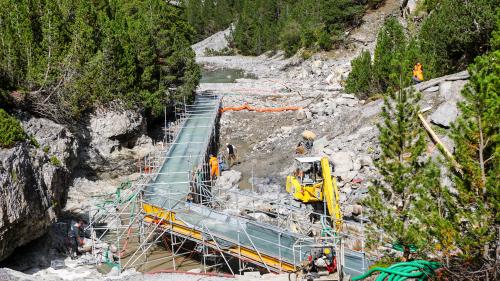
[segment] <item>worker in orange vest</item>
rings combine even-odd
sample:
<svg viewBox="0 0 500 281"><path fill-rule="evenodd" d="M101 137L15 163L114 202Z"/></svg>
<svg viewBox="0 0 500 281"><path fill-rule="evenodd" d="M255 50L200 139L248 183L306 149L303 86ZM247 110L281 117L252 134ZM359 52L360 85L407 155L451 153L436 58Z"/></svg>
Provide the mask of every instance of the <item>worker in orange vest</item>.
<svg viewBox="0 0 500 281"><path fill-rule="evenodd" d="M219 177L220 173L219 168L219 164L217 158L212 154L211 153L209 157L210 173L210 177L213 178L215 177L213 176Z"/></svg>
<svg viewBox="0 0 500 281"><path fill-rule="evenodd" d="M416 85L424 80L423 73L423 67L421 63L419 61L414 67L413 71L413 75L412 80L413 80Z"/></svg>

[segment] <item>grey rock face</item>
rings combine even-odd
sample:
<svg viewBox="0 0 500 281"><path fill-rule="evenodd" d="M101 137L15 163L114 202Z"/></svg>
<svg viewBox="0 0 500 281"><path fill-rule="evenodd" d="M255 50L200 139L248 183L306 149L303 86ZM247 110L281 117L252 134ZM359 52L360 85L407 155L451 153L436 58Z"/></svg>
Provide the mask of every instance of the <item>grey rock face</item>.
<svg viewBox="0 0 500 281"><path fill-rule="evenodd" d="M25 117L22 121L22 124L27 134L35 136L36 139L39 144L41 149L47 154L56 156L58 160L62 161L64 165L63 166L70 170L76 166L78 162L77 157L79 145L75 136L65 127L47 119Z"/></svg>
<svg viewBox="0 0 500 281"><path fill-rule="evenodd" d="M22 122L27 133L33 135L39 144L38 148L26 141L18 144L11 149L0 149L0 261L13 252L15 248L25 244L43 235L47 229L55 220L58 213L65 203L67 190L71 180L71 173L77 162L77 156L78 144L74 136L64 127L46 119L33 118L28 116L22 116Z"/></svg>
<svg viewBox="0 0 500 281"><path fill-rule="evenodd" d="M402 13L402 16L406 18L407 17L416 10L417 6L418 0L400 0L400 9Z"/></svg>
<svg viewBox="0 0 500 281"><path fill-rule="evenodd" d="M134 172L135 166L134 162L135 157L140 157L139 152L130 150L137 145L144 145L151 146L152 142L150 138L145 136L146 130L146 121L139 112L129 109L124 109L119 105L111 110L99 110L91 115L88 128L89 132L89 146L85 147L84 156L85 163L99 175L104 175L109 173L122 174Z"/></svg>
<svg viewBox="0 0 500 281"><path fill-rule="evenodd" d="M215 185L221 188L231 188L237 186L241 178L242 173L238 171L234 170L226 170L228 171L223 171L220 176L217 180Z"/></svg>
<svg viewBox="0 0 500 281"><path fill-rule="evenodd" d="M33 281L37 280L36 277L16 271L6 268L0 268L0 280L7 281Z"/></svg>
<svg viewBox="0 0 500 281"><path fill-rule="evenodd" d="M341 105L345 105L351 107L352 107L359 103L358 102L357 100L350 97L339 97L334 100L335 103Z"/></svg>
<svg viewBox="0 0 500 281"><path fill-rule="evenodd" d="M322 152L328 144L328 141L326 137L322 137L322 138L315 140L313 144L313 148L312 149L314 153L318 154Z"/></svg>
<svg viewBox="0 0 500 281"><path fill-rule="evenodd" d="M451 123L455 121L458 116L458 109L455 103L451 102L445 102L444 104L440 105L436 111L430 116L431 121L435 124L438 125L448 128L450 127Z"/></svg>
<svg viewBox="0 0 500 281"><path fill-rule="evenodd" d="M132 147L137 139L145 130L146 124L141 114L132 110L124 110L122 111L109 111L97 112L91 116L89 128L92 140L91 141L91 146L104 157L108 157L115 151L124 146L128 146Z"/></svg>
<svg viewBox="0 0 500 281"><path fill-rule="evenodd" d="M227 39L231 36L232 28L230 27L223 31L218 32L202 41L192 45L192 47L195 52L196 56L204 56L207 49L211 49L215 51L219 51L229 46L228 40Z"/></svg>
<svg viewBox="0 0 500 281"><path fill-rule="evenodd" d="M435 86L428 88L423 91L425 92L435 92L439 90L440 89L439 86Z"/></svg>
<svg viewBox="0 0 500 281"><path fill-rule="evenodd" d="M466 80L456 80L454 81L445 81L440 83L439 86L439 93L441 97L442 97L447 101L461 101L462 99L461 92L467 82Z"/></svg>
<svg viewBox="0 0 500 281"><path fill-rule="evenodd" d="M344 179L351 177L350 172L354 169L354 165L353 161L354 153L347 151L340 151L332 154L330 158L334 165L334 171L335 175L339 176Z"/></svg>

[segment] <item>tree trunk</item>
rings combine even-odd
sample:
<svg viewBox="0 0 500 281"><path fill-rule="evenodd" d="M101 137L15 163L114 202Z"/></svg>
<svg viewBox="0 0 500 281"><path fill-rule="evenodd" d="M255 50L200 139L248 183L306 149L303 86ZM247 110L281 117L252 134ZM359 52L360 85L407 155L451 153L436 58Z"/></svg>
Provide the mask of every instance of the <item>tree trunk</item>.
<svg viewBox="0 0 500 281"><path fill-rule="evenodd" d="M407 262L408 260L409 262L410 250L409 246L405 245L404 244L403 260L403 261Z"/></svg>
<svg viewBox="0 0 500 281"><path fill-rule="evenodd" d="M479 150L479 161L481 173L481 178L482 190L484 196L486 193L486 176L485 172L484 153L484 148L485 150L484 143L484 139L482 127L481 116L479 113L477 118L478 122L478 125L480 137Z"/></svg>

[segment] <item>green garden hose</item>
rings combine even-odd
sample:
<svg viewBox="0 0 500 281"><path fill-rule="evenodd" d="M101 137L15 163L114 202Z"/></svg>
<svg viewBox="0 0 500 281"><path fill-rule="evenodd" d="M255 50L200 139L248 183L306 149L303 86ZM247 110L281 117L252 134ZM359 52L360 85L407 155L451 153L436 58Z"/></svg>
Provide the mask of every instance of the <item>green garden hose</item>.
<svg viewBox="0 0 500 281"><path fill-rule="evenodd" d="M441 263L427 261L423 260L415 260L417 261L403 262L394 264L387 268L376 267L370 270L366 273L362 275L358 276L352 278L353 281L365 279L371 275L376 272L380 272L380 274L375 281L400 281L405 280L409 278L413 278L422 281L426 281L429 277L434 275L435 270L441 267Z"/></svg>
<svg viewBox="0 0 500 281"><path fill-rule="evenodd" d="M110 249L109 245L108 248L105 252L104 259L104 263L109 266L112 267L116 267L120 268L120 264L111 259L108 255L109 255L109 247Z"/></svg>
<svg viewBox="0 0 500 281"><path fill-rule="evenodd" d="M394 243L392 247L395 250L402 252L404 252L405 248L401 243ZM409 247L408 248L410 252L411 253L415 253L417 250L416 246L411 244L407 246Z"/></svg>

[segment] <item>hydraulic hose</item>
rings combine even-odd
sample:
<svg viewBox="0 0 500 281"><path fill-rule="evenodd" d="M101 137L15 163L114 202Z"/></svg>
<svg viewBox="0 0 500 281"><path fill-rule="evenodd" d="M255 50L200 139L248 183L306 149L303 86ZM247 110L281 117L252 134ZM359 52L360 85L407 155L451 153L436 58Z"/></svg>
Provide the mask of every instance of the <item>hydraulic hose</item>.
<svg viewBox="0 0 500 281"><path fill-rule="evenodd" d="M429 277L433 276L435 270L441 267L441 263L427 261L423 260L415 260L417 261L405 262L397 263L387 268L377 267L374 268L362 275L358 276L352 278L353 281L365 279L371 275L376 272L380 272L380 274L375 281L400 281L405 280L408 278L414 278L420 281L426 281Z"/></svg>

